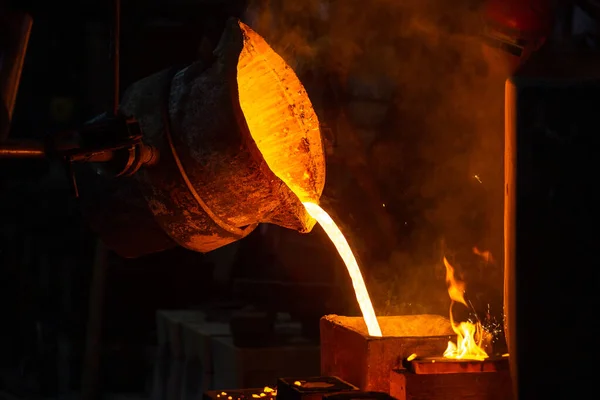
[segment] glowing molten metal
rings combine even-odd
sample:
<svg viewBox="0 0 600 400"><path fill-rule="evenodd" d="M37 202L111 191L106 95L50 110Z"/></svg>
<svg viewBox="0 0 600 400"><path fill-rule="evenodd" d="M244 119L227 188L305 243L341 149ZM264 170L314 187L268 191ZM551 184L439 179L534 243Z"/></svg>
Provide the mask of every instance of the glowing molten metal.
<svg viewBox="0 0 600 400"><path fill-rule="evenodd" d="M309 214L318 221L333 243L344 261L352 281L356 297L370 336L382 337L382 332L376 317L365 283L357 262L348 243L340 230L328 213L315 203L303 202L304 206Z"/></svg>
<svg viewBox="0 0 600 400"><path fill-rule="evenodd" d="M261 156L270 170L294 193L306 209L306 214L298 202L297 206L305 217L302 221L301 229L307 233L314 225L314 220L319 222L334 244L344 261L351 277L358 302L370 335L375 336L382 336L361 272L350 248L342 233L327 213L316 204L323 190L325 179L325 162L318 119L306 90L292 69L268 44L263 38L243 23L238 23L244 38L244 46L239 56L237 67L237 78L239 103L249 131ZM296 204L285 204L284 210L295 210ZM279 214L276 224L281 225L281 218Z"/></svg>
<svg viewBox="0 0 600 400"><path fill-rule="evenodd" d="M486 352L480 347L483 336L482 328L480 322L474 324L470 322L462 322L457 325L454 322L452 311L452 307L456 301L468 307L464 297L465 287L465 283L456 279L454 275L454 270L445 257L443 259L446 269L446 281L448 288L448 293L451 299L450 312L450 321L453 329L457 336L457 345L450 341L447 348L443 355L445 358L475 360L484 361L488 356Z"/></svg>

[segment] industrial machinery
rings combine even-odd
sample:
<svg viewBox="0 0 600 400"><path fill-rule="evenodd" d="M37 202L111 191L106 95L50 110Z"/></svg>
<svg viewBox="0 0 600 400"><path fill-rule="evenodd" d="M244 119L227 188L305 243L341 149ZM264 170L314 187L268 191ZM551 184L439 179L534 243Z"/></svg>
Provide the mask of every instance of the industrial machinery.
<svg viewBox="0 0 600 400"><path fill-rule="evenodd" d="M0 92L1 96L0 121L0 141L7 138L16 99L23 64L28 43L32 24L32 20L29 15L22 13L15 14L1 13L0 16Z"/></svg>
<svg viewBox="0 0 600 400"><path fill-rule="evenodd" d="M554 20L554 13L552 1L547 0L486 0L482 10L482 16L485 28L484 37L486 44L491 48L499 51L499 55L510 70L513 71L544 44L552 32Z"/></svg>
<svg viewBox="0 0 600 400"><path fill-rule="evenodd" d="M87 217L109 247L124 256L135 257L177 245L205 253L241 238L265 221L306 233L315 225L300 202L319 200L324 184L324 159L318 122L303 87L289 67L255 32L237 20L230 20L212 59L199 61L187 67L167 70L142 80L128 89L115 113L101 115L76 132L54 135L51 141L34 145L4 142L0 147L0 156L15 158L53 157L63 162L75 194L80 197ZM507 328L513 381L520 399L585 397L582 392L593 390L596 378L585 363L595 359L597 330L594 323L598 292L593 212L598 201L593 182L595 133L598 127L599 60L541 55L508 81L506 95L505 256ZM414 333L375 339L355 329L342 329L325 319L325 329L345 334L363 353L364 364L383 368L359 369L355 349L331 336L342 349L328 348L333 355L346 354L354 360L343 365L375 375L374 383L390 386L388 374L399 359L384 348L406 350L388 339L416 343ZM495 2L488 9L491 44L516 57L519 63L544 42L549 24L543 22L528 29L513 26L512 37L500 19L506 9L491 7L522 2ZM2 66L3 123L7 124L14 102L15 74L6 75ZM422 339L434 343L436 355L442 353L450 333L440 329ZM428 330L437 327L425 319ZM415 322L396 325L411 328ZM370 362L382 358L387 364ZM439 326L448 328L445 320Z"/></svg>
<svg viewBox="0 0 600 400"><path fill-rule="evenodd" d="M592 233L597 225L595 210L598 203L598 193L592 185L595 161L594 145L600 125L596 114L600 103L600 60L596 54L578 53L557 54L538 54L506 83L505 215L505 306L511 370L519 399L556 398L574 398L595 389L598 381L591 370L581 369L575 359L582 358L590 361L597 359L598 351L594 343L599 333L598 325L591 322L597 310L599 287L596 265L597 247ZM557 352L564 353L570 362L557 366L553 365Z"/></svg>
<svg viewBox="0 0 600 400"><path fill-rule="evenodd" d="M260 222L272 223L301 232L309 232L316 222L306 212L302 201L318 202L324 186L325 166L319 123L305 90L293 71L269 46L264 39L238 20L230 19L211 59L198 61L184 68L169 69L135 83L126 91L120 104L115 99L115 111L94 118L75 132L59 132L44 143L3 142L0 147L0 158L51 158L63 163L74 195L79 197L84 214L108 247L124 257L136 257L179 245L198 252L207 252L247 236ZM19 74L3 74L3 91L8 111L12 110ZM21 44L20 57L12 57L14 70L19 71L26 45ZM4 111L3 123L8 126L10 113ZM118 57L115 75L118 83ZM17 41L26 42L22 34Z"/></svg>

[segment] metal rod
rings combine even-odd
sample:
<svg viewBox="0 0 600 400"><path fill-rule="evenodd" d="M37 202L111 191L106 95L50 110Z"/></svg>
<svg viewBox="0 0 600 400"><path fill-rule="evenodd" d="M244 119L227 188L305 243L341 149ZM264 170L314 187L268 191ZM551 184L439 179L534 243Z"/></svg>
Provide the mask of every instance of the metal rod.
<svg viewBox="0 0 600 400"><path fill-rule="evenodd" d="M4 143L0 144L0 159L42 159L48 157L48 155L42 144L33 144L28 142L26 143ZM106 162L111 161L114 157L114 150L99 150L95 152L85 152L75 153L69 156L72 162ZM150 165L157 157L155 153L147 154L152 149L145 149L146 153L144 155L148 161ZM57 155L63 154L59 148ZM63 151L69 149L65 148Z"/></svg>
<svg viewBox="0 0 600 400"><path fill-rule="evenodd" d="M84 400L96 400L100 398L99 393L99 378L100 360L102 341L102 331L103 315L105 299L106 277L108 265L107 250L101 240L97 239L95 258L92 273L92 278L90 286L88 319L87 324L86 343L81 384L81 398Z"/></svg>
<svg viewBox="0 0 600 400"><path fill-rule="evenodd" d="M120 30L121 8L121 0L114 0L114 16L113 49L114 85L114 90L113 109L114 115L117 115L119 106L120 98Z"/></svg>
<svg viewBox="0 0 600 400"><path fill-rule="evenodd" d="M46 156L45 152L42 146L38 146L32 145L25 146L13 144L5 144L0 145L0 159L4 158L21 159L40 159Z"/></svg>
<svg viewBox="0 0 600 400"><path fill-rule="evenodd" d="M0 140L4 139L8 136L14 108L29 40L33 21L29 15L20 13L12 15L2 16L2 30L1 34L7 37L14 37L14 42L10 45L5 49L1 53L5 53L0 56L3 60L0 66L0 102L3 108L3 112L0 130ZM2 9L0 12L4 13L6 10Z"/></svg>

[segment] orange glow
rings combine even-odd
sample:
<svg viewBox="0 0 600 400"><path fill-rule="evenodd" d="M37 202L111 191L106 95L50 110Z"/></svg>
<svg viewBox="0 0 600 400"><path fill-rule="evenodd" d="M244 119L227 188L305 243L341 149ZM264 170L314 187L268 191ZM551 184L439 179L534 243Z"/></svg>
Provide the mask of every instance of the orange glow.
<svg viewBox="0 0 600 400"><path fill-rule="evenodd" d="M480 322L474 324L470 322L462 322L455 324L452 312L452 308L455 302L462 304L468 307L464 298L465 288L465 283L455 278L454 269L444 256L443 262L446 268L446 281L448 289L448 293L451 299L450 312L450 321L453 329L457 336L457 344L449 341L447 349L443 354L445 358L457 359L476 360L482 361L489 357L481 347L481 343L483 336L482 328Z"/></svg>
<svg viewBox="0 0 600 400"><path fill-rule="evenodd" d="M262 37L246 25L240 22L244 40L244 45L239 57L237 68L237 82L240 106L252 137L270 170L292 190L301 201L317 202L325 184L325 161L319 122L311 102L305 89L293 70L268 44Z"/></svg>
<svg viewBox="0 0 600 400"><path fill-rule="evenodd" d="M352 281L356 297L370 336L381 337L382 332L376 317L364 280L357 262L349 245L341 231L325 210L316 204L308 202L303 202L304 206L309 214L318 221L333 243L344 261Z"/></svg>
<svg viewBox="0 0 600 400"><path fill-rule="evenodd" d="M277 390L266 386L261 393L256 393L252 394L252 398L257 399L264 399L268 397L273 398L277 396Z"/></svg>
<svg viewBox="0 0 600 400"><path fill-rule="evenodd" d="M486 263L493 263L495 262L493 257L490 251L486 250L480 251L477 247L473 247L473 253L478 256L482 258Z"/></svg>

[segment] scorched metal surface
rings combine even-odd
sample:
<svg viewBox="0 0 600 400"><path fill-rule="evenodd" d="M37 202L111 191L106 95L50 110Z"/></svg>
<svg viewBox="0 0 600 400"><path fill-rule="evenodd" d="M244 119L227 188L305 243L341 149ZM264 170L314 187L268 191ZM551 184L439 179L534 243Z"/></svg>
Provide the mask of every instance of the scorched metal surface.
<svg viewBox="0 0 600 400"><path fill-rule="evenodd" d="M512 395L510 375L509 371L491 372L479 372L444 374L415 374L405 369L390 372L390 395L399 400L455 400L459 399L480 400L512 400Z"/></svg>
<svg viewBox="0 0 600 400"><path fill-rule="evenodd" d="M386 317L378 317L383 333L383 337L369 337L363 319L359 317L346 317L329 314L321 319L321 375L337 376L357 386L362 390L371 391L389 392L389 374L391 370L400 366L403 360L414 353L421 357L436 356L443 354L449 340L456 340L449 321L443 317L435 315L413 315Z"/></svg>
<svg viewBox="0 0 600 400"><path fill-rule="evenodd" d="M277 387L279 400L322 400L326 394L354 391L358 391L357 387L334 376L321 376L319 377L307 377L301 378L295 377L278 379Z"/></svg>
<svg viewBox="0 0 600 400"><path fill-rule="evenodd" d="M260 223L271 223L302 232L309 232L315 223L299 200L318 203L324 185L325 164L318 121L303 87L294 73L260 36L238 20L233 19L228 22L212 61L198 61L184 68L174 68L149 77L136 83L125 92L119 112L137 118L144 133L144 142L160 151L160 160L154 167L141 169L130 179L115 183L109 193L88 188L81 196L92 224L110 247L123 255L132 257L156 251L168 245L157 230L162 230L173 241L190 250L208 252L244 237ZM154 220L159 229L150 230L147 214ZM247 83L264 81L260 91ZM274 131L265 128L273 120ZM256 108L248 108L248 104L255 104ZM114 207L104 211L113 202Z"/></svg>

